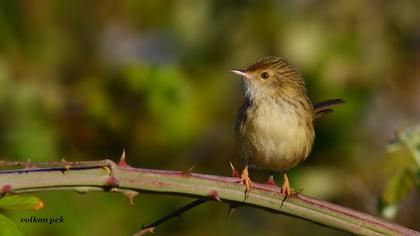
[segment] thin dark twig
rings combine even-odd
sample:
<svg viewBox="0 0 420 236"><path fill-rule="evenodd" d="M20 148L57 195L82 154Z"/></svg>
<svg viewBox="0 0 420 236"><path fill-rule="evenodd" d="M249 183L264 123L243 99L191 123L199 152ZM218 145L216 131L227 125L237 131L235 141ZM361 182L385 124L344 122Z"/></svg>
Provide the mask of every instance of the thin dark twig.
<svg viewBox="0 0 420 236"><path fill-rule="evenodd" d="M178 217L183 213L191 209L208 201L210 199L204 198L200 198L184 206L179 208L160 218L154 222L146 226L142 226L142 230L146 229L153 228L153 229L171 219L171 218Z"/></svg>

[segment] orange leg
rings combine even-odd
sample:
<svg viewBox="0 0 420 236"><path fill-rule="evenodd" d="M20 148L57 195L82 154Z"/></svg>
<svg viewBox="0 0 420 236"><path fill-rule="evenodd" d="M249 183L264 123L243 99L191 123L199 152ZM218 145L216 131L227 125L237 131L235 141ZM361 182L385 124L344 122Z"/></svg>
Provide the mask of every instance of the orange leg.
<svg viewBox="0 0 420 236"><path fill-rule="evenodd" d="M292 196L294 193L294 191L290 186L288 178L287 173L284 173L283 176L284 180L283 184L281 188L281 192L285 195L285 198Z"/></svg>
<svg viewBox="0 0 420 236"><path fill-rule="evenodd" d="M249 176L248 167L247 165L246 165L241 174L241 180L243 185L244 183L245 187L245 196L244 201L248 196L248 195L251 190L252 186L252 182Z"/></svg>

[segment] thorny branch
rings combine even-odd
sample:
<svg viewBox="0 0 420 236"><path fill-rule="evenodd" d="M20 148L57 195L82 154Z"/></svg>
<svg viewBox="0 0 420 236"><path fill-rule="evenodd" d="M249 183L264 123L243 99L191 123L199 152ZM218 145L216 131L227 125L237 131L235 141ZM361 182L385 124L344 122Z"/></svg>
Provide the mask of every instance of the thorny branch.
<svg viewBox="0 0 420 236"><path fill-rule="evenodd" d="M243 196L244 187L238 182L238 177L227 177L201 174L188 172L157 170L131 167L125 161L124 155L117 164L110 160L71 162L66 161L37 163L33 162L12 162L0 161L0 195L56 190L76 191L84 193L90 191L114 191L124 193L132 203L135 196L139 193L153 193L194 197L205 200L212 199L227 203L231 206L244 205L264 209L272 212L286 214L333 228L361 235L420 235L420 233L404 227L361 212L299 194L287 199L281 207L283 197L279 188L271 185L254 183L252 192L250 192L248 198L244 201ZM162 222L156 222L143 229L149 232ZM174 214L182 214L182 210Z"/></svg>

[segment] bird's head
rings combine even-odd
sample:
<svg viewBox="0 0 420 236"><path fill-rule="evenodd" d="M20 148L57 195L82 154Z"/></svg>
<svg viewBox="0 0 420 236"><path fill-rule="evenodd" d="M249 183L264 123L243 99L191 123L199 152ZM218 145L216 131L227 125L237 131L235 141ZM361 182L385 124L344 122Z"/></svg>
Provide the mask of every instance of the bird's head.
<svg viewBox="0 0 420 236"><path fill-rule="evenodd" d="M244 70L239 70L235 69L231 71L244 79L246 92L246 96L253 98L272 96L296 96L306 92L304 81L300 72L293 66L283 59L278 57L264 57Z"/></svg>

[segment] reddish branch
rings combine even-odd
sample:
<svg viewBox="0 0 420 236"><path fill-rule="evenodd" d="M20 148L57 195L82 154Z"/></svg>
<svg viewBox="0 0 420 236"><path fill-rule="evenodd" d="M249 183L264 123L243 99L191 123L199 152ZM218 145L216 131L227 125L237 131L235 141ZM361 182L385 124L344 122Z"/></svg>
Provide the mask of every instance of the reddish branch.
<svg viewBox="0 0 420 236"><path fill-rule="evenodd" d="M243 205L261 208L273 212L286 214L330 227L362 235L420 235L418 232L367 214L326 202L318 200L299 194L286 200L281 207L283 197L278 187L266 184L254 183L252 191L246 200L243 199L244 187L239 183L237 177L226 177L177 171L170 171L135 168L130 167L123 159L117 164L109 160L78 162L56 162L34 163L0 161L0 189L1 195L53 190L70 190L79 192L96 191L115 191L124 193L131 202L137 193L154 193L186 196L200 198L194 204L169 215L163 218L168 219L185 211L195 204L201 203L208 199L212 199L227 203L234 206ZM143 231L150 231L163 222L163 219L145 227Z"/></svg>

